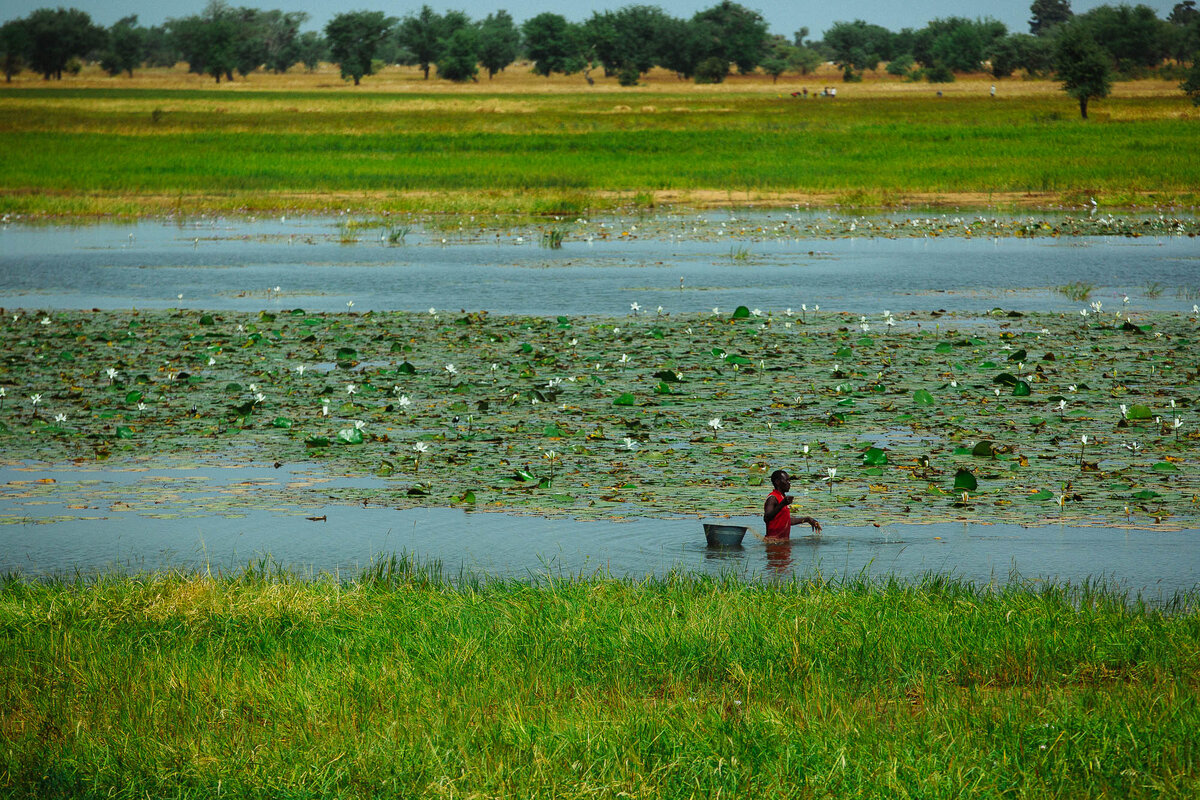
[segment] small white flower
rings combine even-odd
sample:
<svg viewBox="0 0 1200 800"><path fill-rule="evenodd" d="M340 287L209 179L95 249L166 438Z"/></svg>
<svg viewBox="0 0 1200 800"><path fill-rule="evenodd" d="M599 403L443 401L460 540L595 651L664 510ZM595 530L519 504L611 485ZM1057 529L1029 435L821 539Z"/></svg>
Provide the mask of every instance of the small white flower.
<svg viewBox="0 0 1200 800"><path fill-rule="evenodd" d="M213 366L217 363L216 362L215 358L210 356L208 360L208 366Z"/></svg>
<svg viewBox="0 0 1200 800"><path fill-rule="evenodd" d="M558 453L553 450L546 450L543 454L544 458L549 460L553 460L558 457Z"/></svg>
<svg viewBox="0 0 1200 800"><path fill-rule="evenodd" d="M256 403L261 403L265 401L265 395L260 392L256 392L254 396Z"/></svg>
<svg viewBox="0 0 1200 800"><path fill-rule="evenodd" d="M630 308L633 313L636 314L641 310L641 306L636 302L630 303Z"/></svg>
<svg viewBox="0 0 1200 800"><path fill-rule="evenodd" d="M346 386L346 391L347 395L353 396L357 391L356 385L352 383L348 383Z"/></svg>
<svg viewBox="0 0 1200 800"><path fill-rule="evenodd" d="M110 381L110 382L114 381L119 374L119 370L110 367L106 369L106 375Z"/></svg>
<svg viewBox="0 0 1200 800"><path fill-rule="evenodd" d="M436 310L434 307L430 307L427 312L431 315L436 315Z"/></svg>
<svg viewBox="0 0 1200 800"><path fill-rule="evenodd" d="M1076 392L1078 387L1074 384L1072 384L1068 386L1068 391L1072 392Z"/></svg>
<svg viewBox="0 0 1200 800"><path fill-rule="evenodd" d="M625 364L629 363L630 360L627 354L622 354L620 358L620 363Z"/></svg>
<svg viewBox="0 0 1200 800"><path fill-rule="evenodd" d="M721 312L719 312L719 307L713 307L712 309L712 313L713 315L717 315Z"/></svg>
<svg viewBox="0 0 1200 800"><path fill-rule="evenodd" d="M300 364L295 367L296 372L302 376L306 369L306 365Z"/></svg>
<svg viewBox="0 0 1200 800"><path fill-rule="evenodd" d="M755 317L759 317L762 313L760 309L756 308L751 311L751 314Z"/></svg>
<svg viewBox="0 0 1200 800"><path fill-rule="evenodd" d="M996 397L999 397L1001 393L1001 389L997 388L993 390Z"/></svg>
<svg viewBox="0 0 1200 800"><path fill-rule="evenodd" d="M807 312L807 305L804 303L802 303L801 308L802 312Z"/></svg>
<svg viewBox="0 0 1200 800"><path fill-rule="evenodd" d="M1060 399L1058 405L1058 409L1061 413L1066 407L1067 403L1065 399ZM1121 407L1124 409L1124 406Z"/></svg>
<svg viewBox="0 0 1200 800"><path fill-rule="evenodd" d="M662 315L664 311L664 310L663 306L659 305L656 310L657 315Z"/></svg>
<svg viewBox="0 0 1200 800"><path fill-rule="evenodd" d="M632 451L637 448L637 443L630 437L624 437L623 441L625 449Z"/></svg>
<svg viewBox="0 0 1200 800"><path fill-rule="evenodd" d="M147 405L143 402L138 402L137 407L138 412L144 411L147 409Z"/></svg>
<svg viewBox="0 0 1200 800"><path fill-rule="evenodd" d="M1172 428L1177 429L1184 424L1180 418L1176 417L1173 421Z"/></svg>
<svg viewBox="0 0 1200 800"><path fill-rule="evenodd" d="M397 403L401 408L405 408L411 405L411 399L406 395L401 394L397 401Z"/></svg>
<svg viewBox="0 0 1200 800"><path fill-rule="evenodd" d="M36 407L40 403L42 399L42 395L40 393L36 393L32 395L31 394L30 398L32 405Z"/></svg>
<svg viewBox="0 0 1200 800"><path fill-rule="evenodd" d="M1086 445L1088 442L1088 436L1085 434L1081 436L1081 444Z"/></svg>
<svg viewBox="0 0 1200 800"><path fill-rule="evenodd" d="M48 317L44 317L40 320L40 324L44 326L47 326L51 324L51 319Z"/></svg>
<svg viewBox="0 0 1200 800"><path fill-rule="evenodd" d="M63 423L67 421L67 416L63 413L57 413L54 418L56 423Z"/></svg>
<svg viewBox="0 0 1200 800"><path fill-rule="evenodd" d="M837 469L832 467L826 469L826 477L822 480L826 480L831 482L836 479Z"/></svg>
<svg viewBox="0 0 1200 800"><path fill-rule="evenodd" d="M244 332L244 328L243 324L238 324L237 326L237 330L239 333Z"/></svg>
<svg viewBox="0 0 1200 800"><path fill-rule="evenodd" d="M577 346L578 342L578 338L572 338L569 342L569 346L573 348Z"/></svg>
<svg viewBox="0 0 1200 800"><path fill-rule="evenodd" d="M425 453L429 451L429 445L424 442L418 442L413 445L412 450L417 453L421 454Z"/></svg>
<svg viewBox="0 0 1200 800"><path fill-rule="evenodd" d="M325 417L329 416L329 407L328 403L323 403L321 409L321 415Z"/></svg>
<svg viewBox="0 0 1200 800"><path fill-rule="evenodd" d="M802 452L804 455L808 455L810 450L810 448L808 444L804 444L802 447Z"/></svg>
<svg viewBox="0 0 1200 800"><path fill-rule="evenodd" d="M453 363L449 363L445 365L444 370L450 375L454 375L458 373L457 369Z"/></svg>
<svg viewBox="0 0 1200 800"><path fill-rule="evenodd" d="M956 380L952 380L950 384L951 388L957 388L958 385Z"/></svg>
<svg viewBox="0 0 1200 800"><path fill-rule="evenodd" d="M1125 418L1127 417L1127 405L1123 403L1119 406L1122 417Z"/></svg>
<svg viewBox="0 0 1200 800"><path fill-rule="evenodd" d="M354 429L357 431L362 431L366 425L365 421L361 420L354 420Z"/></svg>
<svg viewBox="0 0 1200 800"><path fill-rule="evenodd" d="M714 431L722 429L723 425L721 420L718 416L708 421L708 426L714 430Z"/></svg>
<svg viewBox="0 0 1200 800"><path fill-rule="evenodd" d="M354 306L354 302L353 300L349 300L346 304L348 309L352 308Z"/></svg>
<svg viewBox="0 0 1200 800"><path fill-rule="evenodd" d="M819 305L814 305L813 310L815 312L819 311L820 307Z"/></svg>
<svg viewBox="0 0 1200 800"><path fill-rule="evenodd" d="M257 384L252 383L250 384L249 385L249 390L252 394L258 391L258 387Z"/></svg>

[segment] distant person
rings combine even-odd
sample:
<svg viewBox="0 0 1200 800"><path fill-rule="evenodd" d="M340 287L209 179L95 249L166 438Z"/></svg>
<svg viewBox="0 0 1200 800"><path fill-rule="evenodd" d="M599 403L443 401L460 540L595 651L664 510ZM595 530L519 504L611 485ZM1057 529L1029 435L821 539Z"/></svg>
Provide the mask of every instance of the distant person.
<svg viewBox="0 0 1200 800"><path fill-rule="evenodd" d="M990 95L993 99L996 95L996 87L993 83L990 88Z"/></svg>
<svg viewBox="0 0 1200 800"><path fill-rule="evenodd" d="M820 523L812 517L797 517L791 515L790 505L795 499L786 492L790 492L790 477L785 470L779 469L770 475L774 489L765 501L763 517L766 525L766 538L769 542L789 539L792 525L808 524L814 534L820 534L822 529Z"/></svg>
<svg viewBox="0 0 1200 800"><path fill-rule="evenodd" d="M836 98L837 94L837 90L836 87L831 87L830 92L831 99L832 98Z"/></svg>
<svg viewBox="0 0 1200 800"><path fill-rule="evenodd" d="M937 93L937 97L941 98L943 95L943 94L942 90L938 90Z"/></svg>

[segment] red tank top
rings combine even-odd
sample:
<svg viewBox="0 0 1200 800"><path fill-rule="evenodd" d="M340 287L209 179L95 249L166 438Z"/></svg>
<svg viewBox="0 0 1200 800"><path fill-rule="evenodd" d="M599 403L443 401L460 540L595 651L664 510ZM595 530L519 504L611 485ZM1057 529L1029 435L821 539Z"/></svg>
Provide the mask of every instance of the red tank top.
<svg viewBox="0 0 1200 800"><path fill-rule="evenodd" d="M786 539L790 537L791 519L790 506L783 506L784 497L778 490L774 490L771 494L782 507L766 526L766 537L773 539Z"/></svg>

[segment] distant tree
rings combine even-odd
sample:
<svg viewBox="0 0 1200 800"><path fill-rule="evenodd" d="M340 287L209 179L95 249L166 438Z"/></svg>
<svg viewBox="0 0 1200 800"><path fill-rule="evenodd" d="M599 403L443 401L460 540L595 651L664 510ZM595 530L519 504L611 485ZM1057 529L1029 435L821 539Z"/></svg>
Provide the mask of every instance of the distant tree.
<svg viewBox="0 0 1200 800"><path fill-rule="evenodd" d="M1093 98L1105 98L1109 93L1113 82L1109 55L1094 39L1089 29L1077 22L1061 26L1056 39L1054 61L1056 71L1066 93L1079 101L1081 117L1087 119L1088 101Z"/></svg>
<svg viewBox="0 0 1200 800"><path fill-rule="evenodd" d="M436 63L441 50L443 39L447 35L443 18L435 12L427 5L423 5L418 13L406 15L400 22L397 37L400 44L413 54L415 61L424 74L425 79L429 78L430 65Z"/></svg>
<svg viewBox="0 0 1200 800"><path fill-rule="evenodd" d="M363 76L374 74L373 62L378 46L389 33L394 21L381 12L359 11L338 14L327 23L325 31L331 59L339 65L343 78L352 78L355 86L359 85Z"/></svg>
<svg viewBox="0 0 1200 800"><path fill-rule="evenodd" d="M231 81L237 64L237 44L239 37L237 13L221 0L211 0L201 15L169 20L167 26L183 59L188 62L190 72L197 74L208 74L219 84L223 76Z"/></svg>
<svg viewBox="0 0 1200 800"><path fill-rule="evenodd" d="M1200 51L1192 57L1192 65L1186 74L1184 79L1180 85L1181 90L1190 98L1194 105L1200 106Z"/></svg>
<svg viewBox="0 0 1200 800"><path fill-rule="evenodd" d="M715 56L737 66L738 70L744 74L752 72L761 62L767 52L768 28L760 14L730 0L722 0L720 4L698 12L693 18L693 22L708 23L711 37L708 56Z"/></svg>
<svg viewBox="0 0 1200 800"><path fill-rule="evenodd" d="M696 67L694 79L697 84L711 84L722 83L727 76L731 65L719 56L711 56L700 62Z"/></svg>
<svg viewBox="0 0 1200 800"><path fill-rule="evenodd" d="M1167 19L1171 27L1171 40L1169 50L1169 55L1182 63L1195 63L1194 55L1200 51L1200 12L1196 7L1196 0L1184 0L1175 5Z"/></svg>
<svg viewBox="0 0 1200 800"><path fill-rule="evenodd" d="M478 72L478 33L474 26L468 25L457 28L444 41L441 53L436 63L439 77L456 82L463 82L475 79Z"/></svg>
<svg viewBox="0 0 1200 800"><path fill-rule="evenodd" d="M264 46L264 64L268 70L277 73L283 73L302 60L300 40L301 34L299 28L308 20L308 14L304 12L285 12L277 10L260 12L259 30Z"/></svg>
<svg viewBox="0 0 1200 800"><path fill-rule="evenodd" d="M1096 42L1109 53L1121 71L1126 72L1157 66L1168 53L1173 32L1171 24L1158 18L1154 10L1145 5L1130 6L1123 4L1118 6L1102 5L1075 17L1075 21L1088 29Z"/></svg>
<svg viewBox="0 0 1200 800"><path fill-rule="evenodd" d="M105 30L93 24L89 14L76 9L37 9L24 20L28 37L28 60L30 67L48 80L52 78L61 79L62 73L72 58L83 58L92 51L102 47L106 39Z"/></svg>
<svg viewBox="0 0 1200 800"><path fill-rule="evenodd" d="M890 31L880 26L870 24L862 20L856 20L852 22L836 22L826 31L824 42L834 53L833 61L842 69L845 77L857 71L872 70L878 66L879 61L889 59L893 56Z"/></svg>
<svg viewBox="0 0 1200 800"><path fill-rule="evenodd" d="M151 67L172 67L183 59L182 55L169 29L164 25L143 29L143 45L144 63Z"/></svg>
<svg viewBox="0 0 1200 800"><path fill-rule="evenodd" d="M506 10L500 10L493 14L489 14L479 25L477 41L479 60L491 80L495 73L504 69L516 59L520 45L520 32Z"/></svg>
<svg viewBox="0 0 1200 800"><path fill-rule="evenodd" d="M1072 18L1073 13L1070 7L1070 0L1033 0L1031 6L1030 33L1034 35L1045 35L1056 26L1066 22Z"/></svg>
<svg viewBox="0 0 1200 800"><path fill-rule="evenodd" d="M232 10L235 21L234 54L234 68L244 78L265 64L268 57L266 38L266 13L252 8L237 8Z"/></svg>
<svg viewBox="0 0 1200 800"><path fill-rule="evenodd" d="M300 63L304 63L306 70L315 71L319 66L321 61L326 60L329 55L329 50L325 39L318 33L314 31L307 31L300 34L297 40L297 57Z"/></svg>
<svg viewBox="0 0 1200 800"><path fill-rule="evenodd" d="M6 82L10 82L13 76L20 73L25 66L29 48L29 38L26 20L22 19L15 19L5 22L0 28L0 65L4 72Z"/></svg>
<svg viewBox="0 0 1200 800"><path fill-rule="evenodd" d="M794 47L789 55L790 68L801 75L807 75L812 72L827 59L815 48L807 46Z"/></svg>
<svg viewBox="0 0 1200 800"><path fill-rule="evenodd" d="M974 72L980 69L987 53L994 41L1006 35L1007 30L1003 23L990 19L974 20L958 17L933 20L914 34L913 57L928 70L938 65L954 72Z"/></svg>
<svg viewBox="0 0 1200 800"><path fill-rule="evenodd" d="M893 58L887 65L886 70L888 74L900 77L909 76L914 65L914 60L911 54L903 53Z"/></svg>
<svg viewBox="0 0 1200 800"><path fill-rule="evenodd" d="M137 15L131 15L118 20L107 32L107 44L101 56L100 66L112 77L125 71L132 78L134 68L140 65L144 59L145 29L137 26Z"/></svg>
<svg viewBox="0 0 1200 800"><path fill-rule="evenodd" d="M697 66L710 50L716 33L710 23L670 18L665 23L661 32L659 65L674 72L681 79L690 79L694 74Z"/></svg>
<svg viewBox="0 0 1200 800"><path fill-rule="evenodd" d="M533 69L536 74L547 76L554 72L571 74L584 68L586 61L582 53L582 32L570 23L561 15L550 12L545 12L526 20L522 27L526 53L533 62Z"/></svg>
<svg viewBox="0 0 1200 800"><path fill-rule="evenodd" d="M763 72L771 76L774 82L793 65L792 56L798 49L781 36L772 39L766 56L760 66Z"/></svg>
<svg viewBox="0 0 1200 800"><path fill-rule="evenodd" d="M635 73L634 81L662 60L661 56L665 49L664 41L670 24L670 18L660 8L642 5L624 6L616 12L596 12L583 26L583 33L591 54L601 63L608 75L623 71Z"/></svg>

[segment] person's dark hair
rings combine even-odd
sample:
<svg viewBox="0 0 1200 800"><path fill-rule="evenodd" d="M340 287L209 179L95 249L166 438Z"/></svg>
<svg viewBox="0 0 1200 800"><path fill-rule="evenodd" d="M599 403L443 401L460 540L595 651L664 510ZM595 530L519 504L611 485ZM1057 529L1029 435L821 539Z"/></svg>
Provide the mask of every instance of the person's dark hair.
<svg viewBox="0 0 1200 800"><path fill-rule="evenodd" d="M781 477L786 474L786 470L782 469L777 469L770 475L770 479L773 485L776 485Z"/></svg>

